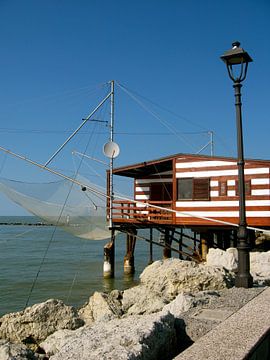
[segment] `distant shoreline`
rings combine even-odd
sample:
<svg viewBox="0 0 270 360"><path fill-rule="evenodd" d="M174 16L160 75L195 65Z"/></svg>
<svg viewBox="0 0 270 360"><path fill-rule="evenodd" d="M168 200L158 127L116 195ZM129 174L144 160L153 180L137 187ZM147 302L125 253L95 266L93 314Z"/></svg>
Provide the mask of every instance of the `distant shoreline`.
<svg viewBox="0 0 270 360"><path fill-rule="evenodd" d="M5 225L23 226L53 226L53 224L51 224L40 222L35 223L31 222L32 223L26 222L0 222L0 226Z"/></svg>

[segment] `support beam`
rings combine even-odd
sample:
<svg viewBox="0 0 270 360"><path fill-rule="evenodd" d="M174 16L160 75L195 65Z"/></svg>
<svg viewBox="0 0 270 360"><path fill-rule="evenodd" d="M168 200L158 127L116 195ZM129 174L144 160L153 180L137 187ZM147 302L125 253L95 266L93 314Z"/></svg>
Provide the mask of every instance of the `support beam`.
<svg viewBox="0 0 270 360"><path fill-rule="evenodd" d="M201 236L201 257L203 261L206 261L206 257L208 252L208 240L207 235L206 233L202 233Z"/></svg>
<svg viewBox="0 0 270 360"><path fill-rule="evenodd" d="M179 247L179 259L182 260L183 260L182 250L183 238L183 228L181 228L179 239L179 245L178 243Z"/></svg>
<svg viewBox="0 0 270 360"><path fill-rule="evenodd" d="M104 246L104 254L103 273L103 277L106 278L114 278L115 258L115 237L114 230L112 230L111 241Z"/></svg>
<svg viewBox="0 0 270 360"><path fill-rule="evenodd" d="M127 234L126 241L127 246L126 250L126 254L124 257L124 274L127 275L131 275L135 273L134 257L134 253L136 242L136 240L137 230L134 228L131 229L130 228Z"/></svg>
<svg viewBox="0 0 270 360"><path fill-rule="evenodd" d="M165 229L164 239L165 245L163 252L163 259L166 259L171 258L171 249L172 237L169 229Z"/></svg>
<svg viewBox="0 0 270 360"><path fill-rule="evenodd" d="M153 228L150 228L150 234L149 249L149 261L148 263L149 265L153 263Z"/></svg>

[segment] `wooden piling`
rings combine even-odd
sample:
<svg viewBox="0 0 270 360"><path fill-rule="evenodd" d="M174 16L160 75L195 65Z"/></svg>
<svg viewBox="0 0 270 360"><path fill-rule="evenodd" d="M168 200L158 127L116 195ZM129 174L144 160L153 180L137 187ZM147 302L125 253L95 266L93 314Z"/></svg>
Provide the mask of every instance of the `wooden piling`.
<svg viewBox="0 0 270 360"><path fill-rule="evenodd" d="M171 258L171 248L172 238L170 234L170 230L169 229L165 229L165 234L164 238L165 246L163 250L163 259L166 259Z"/></svg>
<svg viewBox="0 0 270 360"><path fill-rule="evenodd" d="M115 258L115 237L114 230L112 230L111 239L111 241L104 246L104 254L103 273L103 277L106 278L114 278Z"/></svg>
<svg viewBox="0 0 270 360"><path fill-rule="evenodd" d="M153 263L153 228L150 228L150 234L149 249L149 261L148 263L149 265Z"/></svg>
<svg viewBox="0 0 270 360"><path fill-rule="evenodd" d="M201 253L201 259L204 261L206 261L206 257L208 252L208 241L207 234L205 233L201 233L200 237Z"/></svg>
<svg viewBox="0 0 270 360"><path fill-rule="evenodd" d="M136 242L136 240L137 230L134 228L130 229L129 230L126 237L126 254L124 257L124 274L126 275L130 275L134 274L135 270L134 257L134 253Z"/></svg>

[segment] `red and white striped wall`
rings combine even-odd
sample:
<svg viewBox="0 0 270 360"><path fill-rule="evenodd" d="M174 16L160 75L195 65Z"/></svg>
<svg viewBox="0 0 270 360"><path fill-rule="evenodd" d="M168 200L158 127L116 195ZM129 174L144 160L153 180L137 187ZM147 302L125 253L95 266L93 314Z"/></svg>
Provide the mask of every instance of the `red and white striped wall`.
<svg viewBox="0 0 270 360"><path fill-rule="evenodd" d="M211 223L198 217L211 218L224 221L232 222L237 224L239 217L239 211L237 191L238 183L238 173L237 162L233 161L219 160L215 159L211 160L190 159L180 157L176 159L174 172L176 179L183 178L210 178L210 199L206 201L182 201L176 200L175 205L177 222L187 224L198 224L202 225ZM246 213L248 225L259 226L270 226L270 166L269 162L257 161L247 161L245 164L245 181L250 182L250 191L246 195ZM226 184L225 192L221 193L221 183Z"/></svg>

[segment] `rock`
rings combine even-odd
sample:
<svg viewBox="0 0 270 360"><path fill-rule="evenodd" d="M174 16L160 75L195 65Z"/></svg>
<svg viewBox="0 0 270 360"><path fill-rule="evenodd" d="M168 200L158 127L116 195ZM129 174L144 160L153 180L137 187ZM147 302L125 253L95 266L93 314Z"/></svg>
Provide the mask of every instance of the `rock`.
<svg viewBox="0 0 270 360"><path fill-rule="evenodd" d="M229 248L225 251L217 248L210 248L207 255L206 259L206 263L208 266L223 267L228 270L232 271L236 271L237 270L238 262L238 254L237 249L233 248Z"/></svg>
<svg viewBox="0 0 270 360"><path fill-rule="evenodd" d="M208 291L203 291L194 294L181 292L174 300L165 306L163 308L162 313L170 312L175 318L180 318L184 312L188 311L189 310L194 307L200 306L200 307L207 304L213 299L214 299L220 295L217 292L213 291L212 292Z"/></svg>
<svg viewBox="0 0 270 360"><path fill-rule="evenodd" d="M254 282L263 285L270 285L270 251L265 252L250 252L250 272L253 278ZM211 266L222 266L228 270L236 271L238 264L238 253L236 248L230 248L225 251L220 249L216 249L210 248L207 257L206 265Z"/></svg>
<svg viewBox="0 0 270 360"><path fill-rule="evenodd" d="M196 292L204 290L218 290L233 286L234 280L234 274L223 268L219 268L182 260L172 258L164 260L157 261L147 267L140 276L141 282L147 289L159 296L163 297L165 302L171 302L177 295L183 291L190 292Z"/></svg>
<svg viewBox="0 0 270 360"><path fill-rule="evenodd" d="M268 252L251 252L250 255L250 271L254 281L262 285L270 285L270 251L266 251Z"/></svg>
<svg viewBox="0 0 270 360"><path fill-rule="evenodd" d="M31 350L28 349L25 345L21 344L15 344L11 343L6 340L0 340L0 360L27 360L31 359L34 360L38 359Z"/></svg>
<svg viewBox="0 0 270 360"><path fill-rule="evenodd" d="M83 307L79 310L79 314L86 324L90 325L96 321L107 321L113 318L119 317L122 315L121 304L122 292L117 290L113 290L110 294L95 292L90 298L88 303Z"/></svg>
<svg viewBox="0 0 270 360"><path fill-rule="evenodd" d="M44 339L57 330L62 329L75 329L83 325L83 320L79 318L76 310L72 306L68 306L59 300L50 299L45 302L37 304L27 308L23 311L8 314L0 318L0 338L6 339L15 343L20 342L27 344L37 344Z"/></svg>
<svg viewBox="0 0 270 360"><path fill-rule="evenodd" d="M233 285L233 276L227 271L221 268L208 267L203 265L199 265L193 262L176 259L169 259L161 261L157 261L145 269L141 276L141 284L132 288L128 289L121 293L116 291L106 294L97 292L89 299L89 303L78 312L87 325L91 325L94 321L110 320L117 317L135 315L149 314L161 311L163 307L184 291L187 292L193 292L210 289L218 290Z"/></svg>
<svg viewBox="0 0 270 360"><path fill-rule="evenodd" d="M136 360L143 359L145 360L170 359L177 354L174 353L176 342L176 334L174 326L174 317L169 313L165 315L156 314L141 316L130 316L126 318L118 319L113 319L107 322L98 322L91 326L85 326L72 332L66 332L60 331L52 335L41 344L46 349L59 349L59 351L49 358L52 360L93 360L100 359L105 360L109 359L126 360Z"/></svg>
<svg viewBox="0 0 270 360"><path fill-rule="evenodd" d="M270 234L269 232L267 233L258 232L254 235L256 236L255 243L257 247L264 249L269 249Z"/></svg>
<svg viewBox="0 0 270 360"><path fill-rule="evenodd" d="M56 353L70 340L74 337L74 331L65 329L63 330L59 330L50 335L47 339L40 343L40 346L48 356L51 356Z"/></svg>
<svg viewBox="0 0 270 360"><path fill-rule="evenodd" d="M122 307L123 312L129 315L136 315L149 314L157 312L161 310L167 303L164 298L148 289L145 285L139 285L132 288L128 289L123 292Z"/></svg>

